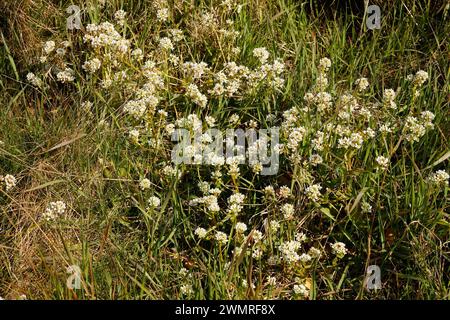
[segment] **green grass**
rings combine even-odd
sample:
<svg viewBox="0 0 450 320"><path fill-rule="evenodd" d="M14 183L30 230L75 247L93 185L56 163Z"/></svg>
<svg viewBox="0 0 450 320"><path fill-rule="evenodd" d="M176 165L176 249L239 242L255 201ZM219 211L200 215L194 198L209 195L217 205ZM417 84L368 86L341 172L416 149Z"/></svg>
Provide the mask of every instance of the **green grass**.
<svg viewBox="0 0 450 320"><path fill-rule="evenodd" d="M211 99L204 111L183 96L183 79L177 79L169 66L163 67L167 87L158 106L168 112L170 121L191 113L214 116L220 129L227 128L230 115L236 113L245 121L255 120L264 128L268 112L281 119L283 111L306 106L303 97L315 83L319 58L329 57L333 63L329 72L329 92L337 97L355 87L354 81L362 76L369 78L370 88L360 99L372 103L381 101L384 88L398 89L397 112L375 114L372 124L386 119L403 125L406 116L428 110L435 114L434 127L413 144L406 141L400 132L371 139L354 153L332 148L323 153L324 164L315 168L292 164L283 157L278 175L266 177L255 175L243 165L238 182L224 174L219 205L227 208L227 198L236 189L246 195L245 207L238 219L252 228L263 230L264 221L279 215L280 201L263 203L262 190L267 185L292 187L293 197L288 201L296 207L295 220L282 225L279 237L266 233L266 254L262 260L232 255L236 239L232 235L225 247L208 240L199 241L193 231L199 226L231 232L237 220L223 214L210 218L187 203L201 194L196 183L211 179L211 168L182 166L183 178L171 179L162 176L161 171L170 155L170 143L158 150L145 145L137 146L128 139L128 129L138 125L122 112L123 103L132 98L136 88L118 84L106 90L99 86L99 75L86 76L80 65L94 53L82 42L82 33L65 30L66 8L72 1L23 1L17 9L3 5L7 21L0 21L3 40L0 49L0 175L12 174L18 179L17 186L9 192L0 187L0 296L13 299L23 294L32 299L248 299L259 298L292 299L303 298L291 292L296 276L310 287L308 299L448 299L450 294L449 187L431 187L426 179L433 171L450 169L450 107L450 66L448 9L445 5L413 1L397 1L381 5L382 21L380 30L367 30L363 18L364 7L333 2L322 7L313 1L253 0L231 16L234 28L241 33L234 43L202 34L196 17L201 11L218 10L221 24L228 18L216 1L185 1L171 10L173 20L165 25L155 23L152 1L112 1L103 11L95 6L82 14L83 25L113 20L114 12L121 8L127 12L127 24L120 32L146 53L154 51L156 35L175 25L186 33L178 51L185 61L207 62L213 71L218 72L235 45L242 49L234 60L249 67L258 65L251 50L265 46L273 57L280 57L286 65L284 90L266 88L243 97ZM64 85L48 78L44 89L33 88L26 80L27 72L43 74L42 66L36 63L43 42L50 40L60 41L70 39L74 45L64 58L75 71L77 82ZM293 240L296 231L306 232L310 239L305 245L322 249L324 257L307 267L268 266L268 253L276 253L280 240ZM363 284L365 269L373 263L381 267L383 288L378 291L367 291ZM311 114L299 120L311 136L327 122L337 121L337 111L323 116ZM62 199L68 206L64 217L53 223L47 223L40 218L48 203ZM428 71L429 77L417 99L411 98L411 86L404 78L420 69ZM73 291L66 287L67 265L79 265L82 271L82 289ZM303 189L314 181L323 184L321 204L309 203ZM344 242L350 252L339 260L331 253L330 245L336 241ZM387 171L376 170L374 158L387 154L392 157ZM161 198L161 208L153 211L146 210L146 201L152 194ZM313 152L309 143L304 141L299 152L306 160ZM162 133L163 127L155 120L143 132ZM150 190L139 190L139 181L146 176L152 183ZM192 285L194 293L184 296L179 290L184 282ZM373 210L368 214L359 210L363 201L371 202ZM266 286L266 277L277 276L277 286ZM85 100L93 103L90 113L80 107ZM191 275L186 280L179 272L185 266ZM255 283L255 288L242 285L242 280ZM136 78L137 89L142 85L142 78Z"/></svg>

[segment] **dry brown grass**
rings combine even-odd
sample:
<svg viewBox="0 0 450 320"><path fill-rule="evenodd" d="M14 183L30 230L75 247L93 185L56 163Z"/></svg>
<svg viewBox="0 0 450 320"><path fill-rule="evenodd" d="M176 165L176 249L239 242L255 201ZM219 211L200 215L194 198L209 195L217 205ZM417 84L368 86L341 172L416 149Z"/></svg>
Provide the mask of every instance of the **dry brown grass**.
<svg viewBox="0 0 450 320"><path fill-rule="evenodd" d="M13 56L17 66L27 66L36 55L35 53L40 51L42 40L45 36L55 33L56 28L52 26L56 20L60 18L64 13L56 5L50 1L44 0L16 0L10 1L0 1L0 11L4 17L0 21L0 30L4 35L10 50Z"/></svg>

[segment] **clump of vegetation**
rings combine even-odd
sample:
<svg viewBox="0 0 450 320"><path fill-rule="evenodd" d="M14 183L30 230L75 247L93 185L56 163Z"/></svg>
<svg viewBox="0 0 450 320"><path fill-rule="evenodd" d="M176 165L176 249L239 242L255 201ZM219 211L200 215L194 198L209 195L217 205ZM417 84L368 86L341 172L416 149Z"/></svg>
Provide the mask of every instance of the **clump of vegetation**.
<svg viewBox="0 0 450 320"><path fill-rule="evenodd" d="M433 9L415 2L381 5L382 29L368 30L364 24L364 10L339 5L331 15L327 9L287 0L217 1L110 1L92 0L79 3L81 27L68 30L65 10L72 2L47 7L45 0L23 3L14 15L8 5L2 33L0 145L0 295L6 298L87 299L340 299L400 298L411 299L449 298L449 284L449 104L448 24L443 24L449 5ZM279 134L276 142L261 134L248 140L244 151L224 132L257 132L261 129L272 129ZM366 269L371 265L380 266L382 289L366 290ZM220 144L232 147L233 154L220 154L210 147L221 132ZM79 267L81 284L79 288L67 286L68 273L74 270ZM180 132L196 137L198 144L178 144ZM269 172L261 154L270 155L276 170ZM21 20L23 34L13 28ZM24 43L19 35L38 42ZM180 154L185 161L173 161Z"/></svg>

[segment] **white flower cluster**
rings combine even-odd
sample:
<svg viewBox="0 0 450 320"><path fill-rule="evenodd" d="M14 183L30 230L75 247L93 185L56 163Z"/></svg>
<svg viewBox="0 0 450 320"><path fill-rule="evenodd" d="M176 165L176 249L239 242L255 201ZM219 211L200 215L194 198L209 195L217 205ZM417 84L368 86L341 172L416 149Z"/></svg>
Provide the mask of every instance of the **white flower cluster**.
<svg viewBox="0 0 450 320"><path fill-rule="evenodd" d="M190 61L188 61L183 63L183 71L194 79L201 79L204 74L211 71L207 63L203 62L197 63Z"/></svg>
<svg viewBox="0 0 450 320"><path fill-rule="evenodd" d="M319 185L321 184L314 184L312 185L307 187L305 191L305 192L307 196L311 201L316 202L320 199L321 194L320 191L323 188Z"/></svg>
<svg viewBox="0 0 450 320"><path fill-rule="evenodd" d="M179 272L179 276L181 277L180 293L185 296L189 296L193 294L194 292L192 285L192 273L191 273L185 268L181 268Z"/></svg>
<svg viewBox="0 0 450 320"><path fill-rule="evenodd" d="M149 179L145 178L140 181L139 186L142 190L146 190L150 188L151 186L151 181Z"/></svg>
<svg viewBox="0 0 450 320"><path fill-rule="evenodd" d="M364 213L370 213L372 211L372 207L369 202L363 201L361 205L361 211Z"/></svg>
<svg viewBox="0 0 450 320"><path fill-rule="evenodd" d="M369 82L367 78L360 78L356 80L355 83L358 86L358 90L361 91L365 91L369 86Z"/></svg>
<svg viewBox="0 0 450 320"><path fill-rule="evenodd" d="M26 77L28 82L29 81L32 84L37 87L41 87L42 85L42 80L38 78L35 74L30 72L31 73L28 73Z"/></svg>
<svg viewBox="0 0 450 320"><path fill-rule="evenodd" d="M193 113L185 117L182 117L176 120L175 124L177 127L189 129L195 132L200 131L203 125L202 121L197 115Z"/></svg>
<svg viewBox="0 0 450 320"><path fill-rule="evenodd" d="M190 98L198 105L203 108L205 108L207 104L207 97L203 94L200 91L197 86L198 85L193 84L189 84L186 90L186 95Z"/></svg>
<svg viewBox="0 0 450 320"><path fill-rule="evenodd" d="M300 242L295 240L290 240L292 241L283 242L279 247L280 253L281 251L282 259L285 261L289 264L295 263L299 261L300 260L300 256L297 251L301 248L301 244Z"/></svg>
<svg viewBox="0 0 450 320"><path fill-rule="evenodd" d="M363 146L364 138L362 134L358 132L351 132L349 136L346 136L338 139L338 147L341 148L347 149L351 147L356 148L354 149L359 149Z"/></svg>
<svg viewBox="0 0 450 320"><path fill-rule="evenodd" d="M127 102L124 107L124 111L128 114L132 116L136 119L140 119L144 116L147 109L147 105L145 101L145 100L140 99L142 100L132 100Z"/></svg>
<svg viewBox="0 0 450 320"><path fill-rule="evenodd" d="M284 219L289 220L293 218L294 216L294 211L295 213L294 206L291 204L285 204L281 207L281 211L283 214Z"/></svg>
<svg viewBox="0 0 450 320"><path fill-rule="evenodd" d="M303 139L306 133L306 129L303 127L294 127L296 128L291 128L288 132L288 140L287 145L289 149L291 149L292 153L296 151L300 143Z"/></svg>
<svg viewBox="0 0 450 320"><path fill-rule="evenodd" d="M450 177L448 173L446 171L442 170L438 170L430 175L428 178L428 180L429 182L438 186L447 186L449 185L449 181L448 181Z"/></svg>
<svg viewBox="0 0 450 320"><path fill-rule="evenodd" d="M6 191L8 191L16 186L17 181L15 177L13 175L9 174L8 174L4 176L0 176L0 181L2 181L4 182Z"/></svg>
<svg viewBox="0 0 450 320"><path fill-rule="evenodd" d="M46 221L54 220L63 214L66 210L66 204L62 201L58 201L54 202L50 202L47 207L42 216Z"/></svg>
<svg viewBox="0 0 450 320"><path fill-rule="evenodd" d="M157 17L158 21L163 22L167 21L169 17L169 13L168 8L161 8L157 10Z"/></svg>
<svg viewBox="0 0 450 320"><path fill-rule="evenodd" d="M149 208L156 208L160 206L161 202L161 201L158 197L154 196L152 196L148 199L147 203Z"/></svg>
<svg viewBox="0 0 450 320"><path fill-rule="evenodd" d="M343 257L348 253L348 249L346 247L345 243L339 242L335 242L335 243L331 245L332 251L338 258L342 258Z"/></svg>
<svg viewBox="0 0 450 320"><path fill-rule="evenodd" d="M57 78L57 80L63 83L73 82L75 80L74 71L70 68L65 68L64 70L59 72L56 74Z"/></svg>
<svg viewBox="0 0 450 320"><path fill-rule="evenodd" d="M410 142L418 142L421 137L425 135L427 129L432 129L434 126L432 122L435 117L433 113L429 111L425 111L421 113L419 118L412 116L408 116L405 120L404 130L405 132L405 139Z"/></svg>
<svg viewBox="0 0 450 320"><path fill-rule="evenodd" d="M85 61L82 67L84 70L90 73L93 73L100 69L101 65L101 61L97 58L93 58L92 60Z"/></svg>
<svg viewBox="0 0 450 320"><path fill-rule="evenodd" d="M389 164L389 159L383 156L378 156L376 159L377 164L379 165L382 170L387 169L387 168Z"/></svg>
<svg viewBox="0 0 450 320"><path fill-rule="evenodd" d="M303 284L297 284L293 286L293 290L295 294L305 297L308 297L309 295L309 291L305 285Z"/></svg>
<svg viewBox="0 0 450 320"><path fill-rule="evenodd" d="M388 107L388 108L395 109L397 108L397 106L394 100L395 100L396 96L396 92L392 89L385 89L383 95L383 101L384 105Z"/></svg>
<svg viewBox="0 0 450 320"><path fill-rule="evenodd" d="M276 58L272 64L267 63L268 53L265 48L259 48L255 51L256 56L259 57L260 61L265 61L262 65L257 68L252 70L245 66L240 65L233 61L225 63L224 69L214 74L215 81L214 86L208 93L215 96L225 95L231 97L239 94L243 95L265 84L272 88L279 89L284 85L284 80L281 76L285 68L284 63L280 60Z"/></svg>
<svg viewBox="0 0 450 320"><path fill-rule="evenodd" d="M410 77L412 80L414 85L418 86L419 87L421 86L428 80L429 76L427 72L422 70L418 70L414 76L412 74Z"/></svg>
<svg viewBox="0 0 450 320"><path fill-rule="evenodd" d="M184 39L183 31L179 29L171 29L169 30L170 34L171 38L172 36L172 41L177 42L178 42Z"/></svg>
<svg viewBox="0 0 450 320"><path fill-rule="evenodd" d="M50 54L54 49L55 49L56 45L54 41L48 41L44 43L43 50L46 55Z"/></svg>
<svg viewBox="0 0 450 320"><path fill-rule="evenodd" d="M194 293L193 289L191 284L182 284L180 287L180 293L183 295L188 296Z"/></svg>
<svg viewBox="0 0 450 320"><path fill-rule="evenodd" d="M242 207L245 197L246 196L240 193L235 193L228 198L228 202L229 206L228 211L229 214L236 215L241 212L243 207Z"/></svg>
<svg viewBox="0 0 450 320"><path fill-rule="evenodd" d="M104 49L106 53L117 55L122 55L128 52L130 47L130 41L122 37L119 32L115 30L114 24L108 22L104 22L98 25L96 24L91 24L87 25L86 29L86 33L83 38L84 42L89 43L93 48L100 49Z"/></svg>
<svg viewBox="0 0 450 320"><path fill-rule="evenodd" d="M207 211L211 213L215 213L220 211L220 207L218 203L217 193L215 193L216 189L211 189L209 192L213 194L202 196L204 197L196 198L190 201L190 205L193 206L199 204L203 204L207 210Z"/></svg>
<svg viewBox="0 0 450 320"><path fill-rule="evenodd" d="M168 51L172 51L174 48L174 46L170 38L166 37L163 37L159 39L159 47L163 50Z"/></svg>
<svg viewBox="0 0 450 320"><path fill-rule="evenodd" d="M327 73L331 66L331 59L324 57L319 60L318 71L318 75L316 81L316 88L318 93L315 97L316 102L318 106L318 110L321 112L325 111L330 105L330 101L328 101L328 97L327 92L323 91L328 87L328 80ZM310 94L312 93L308 93L306 97L307 101L315 98L314 96Z"/></svg>
<svg viewBox="0 0 450 320"><path fill-rule="evenodd" d="M129 132L129 137L133 142L138 143L140 134L139 130L135 129L131 129Z"/></svg>
<svg viewBox="0 0 450 320"><path fill-rule="evenodd" d="M311 164L313 167L323 163L323 159L320 155L316 154L314 154L310 156L309 160Z"/></svg>
<svg viewBox="0 0 450 320"><path fill-rule="evenodd" d="M215 236L214 235L215 240L219 242L219 243L223 245L227 244L228 240L228 238L227 234L221 231L216 231Z"/></svg>
<svg viewBox="0 0 450 320"><path fill-rule="evenodd" d="M257 48L253 49L253 56L257 58L261 64L266 64L270 55L266 48L262 47L261 48Z"/></svg>
<svg viewBox="0 0 450 320"><path fill-rule="evenodd" d="M235 227L236 231L238 234L242 234L246 232L247 230L247 225L245 223L239 222L237 222Z"/></svg>
<svg viewBox="0 0 450 320"><path fill-rule="evenodd" d="M114 19L115 19L118 25L123 26L125 24L125 20L126 12L122 10L117 10L114 15Z"/></svg>
<svg viewBox="0 0 450 320"><path fill-rule="evenodd" d="M205 238L207 234L207 230L201 227L197 227L194 232L200 239L204 239Z"/></svg>

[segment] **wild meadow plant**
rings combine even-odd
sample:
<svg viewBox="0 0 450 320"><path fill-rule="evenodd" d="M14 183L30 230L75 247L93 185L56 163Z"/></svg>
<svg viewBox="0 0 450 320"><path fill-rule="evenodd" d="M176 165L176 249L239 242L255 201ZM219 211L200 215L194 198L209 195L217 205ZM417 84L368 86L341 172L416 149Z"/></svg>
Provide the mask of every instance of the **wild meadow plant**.
<svg viewBox="0 0 450 320"><path fill-rule="evenodd" d="M38 256L55 257L51 263L44 259L32 267L48 281L44 286L22 280L15 290L8 289L9 280L0 283L0 293L4 295L26 292L30 298L213 298L309 299L379 297L414 297L400 286L398 281L412 281L418 269L411 267L416 262L426 274L432 272L427 255L414 262L414 246L424 245L424 237L433 237L442 249L436 261L440 279L425 296L448 296L448 218L448 133L442 123L449 119L442 106L429 104L430 98L446 76L416 68L389 87L380 86L370 64L362 75L342 80L337 70L348 63L331 49L311 54L285 42L290 27L304 33L305 13L289 1L252 3L227 0L194 6L188 1L153 1L148 5L136 0L120 6L114 2L86 1L82 29L54 33L40 44L39 52L24 74L21 95L26 93L44 105L59 95L77 114L77 121L66 120L77 134L39 153L31 152L36 157L73 147L68 153L83 160L65 160L58 179L50 173L56 169L42 159L14 177L9 171L1 179L5 217L22 201L41 203L27 222L28 228L37 228L51 246ZM279 141L269 144L262 133L250 142L245 135L240 146L233 136L218 141L238 154L226 155L209 148L218 138L210 132L224 133L228 130L257 130L273 128L279 131ZM367 266L381 265L385 291L367 292L363 284ZM259 21L264 6L273 10L273 18L260 22L278 28L280 41L248 28L251 21ZM179 150L188 161L174 162L175 134L181 130L197 136L197 143L183 145ZM65 288L65 268L71 264L81 265L82 288ZM267 154L268 147L278 163L274 172L265 174L261 153ZM8 158L24 156L13 151L13 145L2 144L1 149ZM301 80L296 77L299 62L310 67ZM38 191L44 201L23 196ZM2 224L19 233L8 217ZM13 274L14 267L5 264L3 274ZM53 188L58 191L52 197L44 194ZM34 115L51 122L46 116L39 111ZM31 166L31 162L20 160L22 167ZM64 118L57 126L64 128Z"/></svg>

